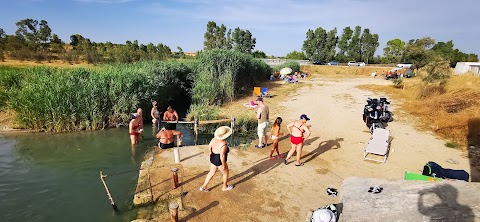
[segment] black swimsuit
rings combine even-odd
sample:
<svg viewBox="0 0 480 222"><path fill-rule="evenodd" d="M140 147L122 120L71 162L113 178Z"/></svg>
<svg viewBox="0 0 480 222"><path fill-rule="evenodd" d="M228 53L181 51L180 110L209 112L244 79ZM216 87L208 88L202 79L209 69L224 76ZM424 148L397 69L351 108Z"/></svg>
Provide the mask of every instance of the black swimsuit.
<svg viewBox="0 0 480 222"><path fill-rule="evenodd" d="M213 153L213 150L210 156L210 161L213 165L217 166L221 166L222 164L220 156L220 154ZM225 155L225 162L227 162L227 159L229 151L228 145L227 148ZM222 147L227 145L225 144Z"/></svg>
<svg viewBox="0 0 480 222"><path fill-rule="evenodd" d="M169 148L173 148L174 146L174 142L167 144L162 143L160 142L159 144L160 148L165 149Z"/></svg>

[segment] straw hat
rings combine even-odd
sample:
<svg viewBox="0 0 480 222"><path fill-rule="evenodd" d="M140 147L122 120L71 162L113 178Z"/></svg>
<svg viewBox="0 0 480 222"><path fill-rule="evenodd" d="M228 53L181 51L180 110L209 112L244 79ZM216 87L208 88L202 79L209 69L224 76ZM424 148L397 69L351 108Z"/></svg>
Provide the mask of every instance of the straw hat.
<svg viewBox="0 0 480 222"><path fill-rule="evenodd" d="M214 137L217 139L223 140L230 136L232 133L232 129L230 127L226 126L221 126L215 130Z"/></svg>

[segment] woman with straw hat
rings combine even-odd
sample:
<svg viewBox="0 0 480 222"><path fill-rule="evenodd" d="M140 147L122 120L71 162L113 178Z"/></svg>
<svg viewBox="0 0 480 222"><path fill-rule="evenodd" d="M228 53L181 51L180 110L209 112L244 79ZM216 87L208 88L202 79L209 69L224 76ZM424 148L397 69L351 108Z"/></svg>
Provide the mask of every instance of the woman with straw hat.
<svg viewBox="0 0 480 222"><path fill-rule="evenodd" d="M222 126L217 128L214 134L214 137L209 144L210 158L211 166L210 171L207 175L204 183L199 190L204 192L208 192L210 190L206 187L210 181L215 174L218 168L222 172L223 176L223 184L222 191L227 191L233 189L233 185L228 185L228 177L229 171L227 163L227 159L229 151L229 149L225 140L227 138L232 134L232 129L226 126Z"/></svg>

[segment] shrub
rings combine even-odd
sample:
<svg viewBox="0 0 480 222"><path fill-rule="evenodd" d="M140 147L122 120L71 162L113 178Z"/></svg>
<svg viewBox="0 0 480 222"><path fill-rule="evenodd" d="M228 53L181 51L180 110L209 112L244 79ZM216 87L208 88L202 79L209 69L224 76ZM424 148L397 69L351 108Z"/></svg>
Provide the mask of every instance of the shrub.
<svg viewBox="0 0 480 222"><path fill-rule="evenodd" d="M440 59L434 61L427 64L424 68L427 74L422 80L427 83L438 83L441 85L445 84L448 78L450 78L452 71L450 68L449 62L446 60Z"/></svg>
<svg viewBox="0 0 480 222"><path fill-rule="evenodd" d="M401 78L398 78L393 80L394 87L399 88L404 88L404 85L403 78L399 77Z"/></svg>
<svg viewBox="0 0 480 222"><path fill-rule="evenodd" d="M290 62L285 63L281 65L274 66L273 68L273 72L278 72L282 69L286 67L288 67L292 69L292 72L299 71L300 71L300 65L299 63L294 61L290 61Z"/></svg>

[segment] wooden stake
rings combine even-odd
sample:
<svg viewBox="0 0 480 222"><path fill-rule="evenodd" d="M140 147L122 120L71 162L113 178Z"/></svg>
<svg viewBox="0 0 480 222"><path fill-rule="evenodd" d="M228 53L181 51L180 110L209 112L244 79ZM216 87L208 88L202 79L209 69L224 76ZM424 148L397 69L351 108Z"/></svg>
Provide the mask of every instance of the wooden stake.
<svg viewBox="0 0 480 222"><path fill-rule="evenodd" d="M176 168L172 168L171 170L172 174L172 178L174 183L174 188L177 188L179 186L178 181L178 170L180 169Z"/></svg>
<svg viewBox="0 0 480 222"><path fill-rule="evenodd" d="M113 209L114 209L116 212L117 208L116 204L115 204L112 196L111 193L110 193L106 183L104 179L106 176L107 175L103 175L102 171L100 171L100 178L104 186L108 197Z"/></svg>
<svg viewBox="0 0 480 222"><path fill-rule="evenodd" d="M171 203L169 206L170 211L171 219L172 222L178 222L178 207L179 207L177 203Z"/></svg>
<svg viewBox="0 0 480 222"><path fill-rule="evenodd" d="M197 145L198 133L198 128L199 122L198 118L195 117L194 120L194 127L195 141L195 145Z"/></svg>

